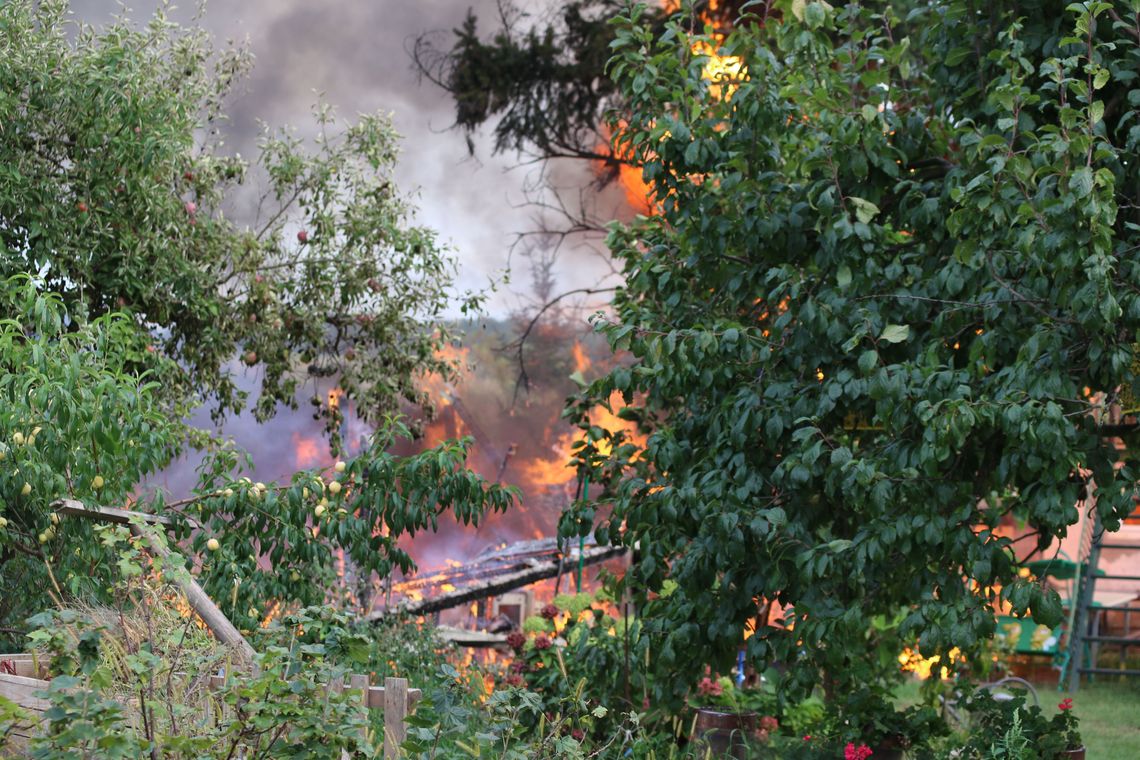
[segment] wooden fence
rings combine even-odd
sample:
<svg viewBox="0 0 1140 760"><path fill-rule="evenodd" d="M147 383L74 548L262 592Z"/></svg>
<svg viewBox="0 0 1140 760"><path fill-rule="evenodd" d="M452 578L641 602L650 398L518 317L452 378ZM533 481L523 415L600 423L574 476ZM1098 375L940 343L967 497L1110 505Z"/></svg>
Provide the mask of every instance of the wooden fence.
<svg viewBox="0 0 1140 760"><path fill-rule="evenodd" d="M406 737L406 718L410 710L421 697L421 690L409 688L407 680L400 678L385 678L383 686L371 685L369 676L353 674L343 683L328 685L335 691L351 690L361 692L361 710L382 710L384 726L384 758L388 760L399 757L399 746ZM0 695L34 714L43 712L51 706L47 701L34 695L38 692L47 690L50 685L41 663L31 653L0 654ZM209 680L209 689L219 691L234 683L235 677L212 676ZM25 734L16 734L12 739L21 746L30 737ZM0 753L19 748L19 746L0 748Z"/></svg>

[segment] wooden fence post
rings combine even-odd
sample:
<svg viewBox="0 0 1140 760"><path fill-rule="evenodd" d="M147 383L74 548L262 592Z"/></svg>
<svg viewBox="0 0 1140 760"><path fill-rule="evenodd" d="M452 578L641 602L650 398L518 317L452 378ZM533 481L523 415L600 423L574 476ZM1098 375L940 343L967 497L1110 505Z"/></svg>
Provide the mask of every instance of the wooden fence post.
<svg viewBox="0 0 1140 760"><path fill-rule="evenodd" d="M369 698L370 679L368 675L358 674L351 674L349 680L350 688L354 690L360 690L361 706L362 717L366 725L361 729L362 738L366 738L368 727L370 723Z"/></svg>
<svg viewBox="0 0 1140 760"><path fill-rule="evenodd" d="M408 683L406 679L386 677L384 684L384 760L395 760L399 755L399 747L406 738L406 730L405 721L408 705Z"/></svg>

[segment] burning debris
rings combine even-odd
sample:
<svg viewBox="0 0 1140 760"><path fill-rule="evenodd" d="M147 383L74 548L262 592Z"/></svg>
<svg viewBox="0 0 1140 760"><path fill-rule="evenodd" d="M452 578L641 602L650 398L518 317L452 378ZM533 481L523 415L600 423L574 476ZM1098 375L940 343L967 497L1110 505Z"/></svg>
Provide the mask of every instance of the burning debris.
<svg viewBox="0 0 1140 760"><path fill-rule="evenodd" d="M555 539L523 541L485 551L466 563L459 563L392 585L392 593L398 600L371 615L370 620L377 621L394 614L424 615L495 597L517 589L622 555L626 551L623 547L599 546L592 540L580 547L560 548ZM501 598L493 609L497 614L492 617L489 633L500 633L516 626L526 615L526 604L519 599ZM512 605L518 605L518 612L504 608Z"/></svg>

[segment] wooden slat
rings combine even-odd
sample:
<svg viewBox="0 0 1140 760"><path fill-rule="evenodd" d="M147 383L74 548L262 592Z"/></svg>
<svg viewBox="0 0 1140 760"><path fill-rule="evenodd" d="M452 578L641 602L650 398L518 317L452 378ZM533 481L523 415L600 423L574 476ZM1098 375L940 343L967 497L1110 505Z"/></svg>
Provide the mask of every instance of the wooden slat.
<svg viewBox="0 0 1140 760"><path fill-rule="evenodd" d="M369 688L368 705L370 709L383 710L385 701L385 687L373 686ZM409 709L414 705L422 698L422 690L417 688L410 688L406 690Z"/></svg>
<svg viewBox="0 0 1140 760"><path fill-rule="evenodd" d="M60 514L119 524L130 524L134 521L140 519L147 524L158 524L169 528L175 524L171 518L164 516L104 506L97 506L89 507L76 500L68 499L59 499L50 506ZM196 529L200 527L192 518L186 517L185 521L192 528Z"/></svg>
<svg viewBox="0 0 1140 760"><path fill-rule="evenodd" d="M39 679L5 674L0 676L0 696L10 700L23 708L38 712L43 712L50 708L51 704L48 700L33 696L34 692L42 691L49 688L51 682Z"/></svg>
<svg viewBox="0 0 1140 760"><path fill-rule="evenodd" d="M405 720L408 708L407 691L407 680L400 678L385 678L384 692L384 760L396 760L399 756L399 748L406 737L406 727Z"/></svg>

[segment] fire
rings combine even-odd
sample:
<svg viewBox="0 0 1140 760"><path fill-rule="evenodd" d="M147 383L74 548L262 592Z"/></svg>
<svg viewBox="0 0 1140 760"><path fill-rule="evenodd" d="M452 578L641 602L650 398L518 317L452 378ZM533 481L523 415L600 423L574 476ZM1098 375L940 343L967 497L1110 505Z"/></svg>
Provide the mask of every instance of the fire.
<svg viewBox="0 0 1140 760"><path fill-rule="evenodd" d="M292 435L292 441L297 469L309 469L320 465L327 456L327 450L323 450L321 442L315 438L308 438L295 431Z"/></svg>
<svg viewBox="0 0 1140 760"><path fill-rule="evenodd" d="M912 673L922 680L926 680L932 677L934 670L941 662L940 656L936 655L926 659L917 651L908 647L897 657L903 671ZM942 665L939 674L940 680L949 680L953 675L948 665ZM952 648L949 653L950 664L956 662L960 656L959 648Z"/></svg>

